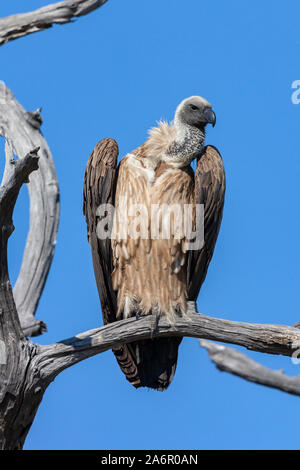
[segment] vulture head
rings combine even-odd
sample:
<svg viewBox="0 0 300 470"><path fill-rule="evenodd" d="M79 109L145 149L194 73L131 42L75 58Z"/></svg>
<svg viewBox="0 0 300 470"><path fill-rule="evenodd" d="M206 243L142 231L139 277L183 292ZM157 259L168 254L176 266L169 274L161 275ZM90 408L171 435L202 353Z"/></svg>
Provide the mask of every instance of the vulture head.
<svg viewBox="0 0 300 470"><path fill-rule="evenodd" d="M175 117L174 121L175 125L188 125L199 129L203 129L209 123L215 126L216 120L216 116L213 110L211 105L208 101L203 98L199 96L191 96L180 103L176 110Z"/></svg>

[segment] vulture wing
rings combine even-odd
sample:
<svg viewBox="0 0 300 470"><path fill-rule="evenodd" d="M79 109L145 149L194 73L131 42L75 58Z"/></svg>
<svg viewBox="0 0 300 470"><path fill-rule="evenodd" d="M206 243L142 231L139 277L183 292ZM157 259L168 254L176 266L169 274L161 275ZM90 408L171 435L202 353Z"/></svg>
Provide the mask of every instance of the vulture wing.
<svg viewBox="0 0 300 470"><path fill-rule="evenodd" d="M97 215L97 210L101 204L114 204L114 197L118 173L117 164L117 160L119 151L117 143L113 139L105 138L98 143L92 152L87 163L84 179L83 202L83 212L85 216L87 225L88 239L91 248L94 271L101 305L104 324L110 323L116 321L117 301L116 294L112 287L111 276L113 269L111 243L111 239L108 237L103 240L98 238L97 233L97 225L101 219L101 216ZM134 385L138 383L137 368L127 345L123 345L112 349L122 370L130 382Z"/></svg>
<svg viewBox="0 0 300 470"><path fill-rule="evenodd" d="M188 300L196 300L207 273L208 267L211 260L221 224L223 210L225 191L225 173L223 163L221 156L216 148L212 146L206 146L199 158L195 174L195 203L204 205L204 245L199 251L188 251L187 281L188 293Z"/></svg>

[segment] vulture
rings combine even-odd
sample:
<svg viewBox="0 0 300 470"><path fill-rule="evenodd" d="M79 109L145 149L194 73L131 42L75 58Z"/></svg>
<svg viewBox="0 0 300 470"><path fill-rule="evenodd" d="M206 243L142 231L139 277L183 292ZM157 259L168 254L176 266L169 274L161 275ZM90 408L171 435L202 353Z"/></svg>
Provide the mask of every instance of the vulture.
<svg viewBox="0 0 300 470"><path fill-rule="evenodd" d="M167 316L171 323L178 316L187 316L187 302L196 300L207 273L221 224L225 191L225 173L221 155L214 146L204 146L207 123L215 125L216 117L210 103L200 96L192 96L179 103L172 122L160 121L150 130L148 139L140 146L123 157L118 165L119 146L113 138L103 138L96 146L89 157L84 177L83 210L86 219L89 243L91 248L93 265L101 306L104 325L129 317L146 315ZM173 336L142 340L114 347L113 351L120 367L129 382L136 388L147 387L162 391L166 389L173 379L177 364L178 350L182 338ZM202 242L195 245L174 212L165 209L173 206L183 213L185 208L191 206L191 236L197 239L197 231L202 231ZM108 236L99 236L98 224L104 219ZM197 224L196 206L202 207L202 225ZM113 215L106 219L108 211L98 210L102 208L114 207ZM190 164L193 160L197 161L195 172ZM162 231L169 224L169 231Z"/></svg>

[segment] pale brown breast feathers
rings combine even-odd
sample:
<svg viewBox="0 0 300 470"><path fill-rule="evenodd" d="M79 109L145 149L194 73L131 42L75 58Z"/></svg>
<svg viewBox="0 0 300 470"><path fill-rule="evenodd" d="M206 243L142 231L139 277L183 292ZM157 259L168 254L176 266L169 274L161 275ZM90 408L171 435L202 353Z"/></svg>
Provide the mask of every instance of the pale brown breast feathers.
<svg viewBox="0 0 300 470"><path fill-rule="evenodd" d="M145 166L134 154L128 154L121 162L119 172L115 201L115 209L112 245L114 269L112 276L113 288L118 292L118 317L128 317L136 313L138 308L140 314L147 314L155 311L164 313L171 318L180 310L183 315L186 311L186 251L188 242L185 236L184 227L184 205L193 204L194 183L192 170L170 168L165 163L154 169Z"/></svg>

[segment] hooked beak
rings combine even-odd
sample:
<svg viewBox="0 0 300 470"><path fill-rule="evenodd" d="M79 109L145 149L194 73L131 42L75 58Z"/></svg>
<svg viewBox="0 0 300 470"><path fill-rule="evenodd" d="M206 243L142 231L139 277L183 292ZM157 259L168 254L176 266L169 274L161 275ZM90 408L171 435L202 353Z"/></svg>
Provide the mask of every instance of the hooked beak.
<svg viewBox="0 0 300 470"><path fill-rule="evenodd" d="M208 123L212 124L213 128L215 126L216 122L216 116L214 112L210 107L206 107L203 111L203 117L205 122Z"/></svg>

